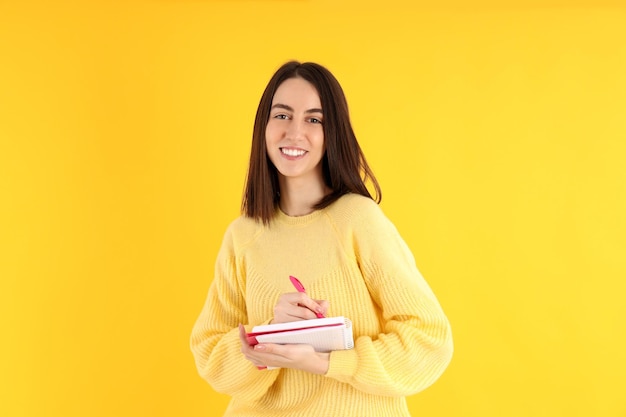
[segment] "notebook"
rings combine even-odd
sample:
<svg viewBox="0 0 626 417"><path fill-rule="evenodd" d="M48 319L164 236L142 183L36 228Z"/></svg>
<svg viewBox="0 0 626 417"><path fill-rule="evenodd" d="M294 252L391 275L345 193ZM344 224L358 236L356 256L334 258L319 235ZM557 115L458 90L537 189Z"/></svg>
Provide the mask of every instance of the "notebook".
<svg viewBox="0 0 626 417"><path fill-rule="evenodd" d="M296 321L287 323L283 323L255 326L250 333L247 333L247 340L250 345L255 345L259 343L298 344L310 344L317 352L329 352L335 350L345 350L354 348L352 325L350 320L342 316Z"/></svg>

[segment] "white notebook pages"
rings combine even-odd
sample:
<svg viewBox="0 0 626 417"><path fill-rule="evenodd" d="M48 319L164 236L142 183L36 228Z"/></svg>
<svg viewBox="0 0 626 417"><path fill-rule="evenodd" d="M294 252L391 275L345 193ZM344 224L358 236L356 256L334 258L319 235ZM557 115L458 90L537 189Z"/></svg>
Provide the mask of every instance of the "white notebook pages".
<svg viewBox="0 0 626 417"><path fill-rule="evenodd" d="M317 352L329 352L335 350L341 350L352 349L354 345L351 320L342 316L307 320L284 323L255 326L250 333L247 334L250 345L254 345L258 343L297 344L310 344Z"/></svg>

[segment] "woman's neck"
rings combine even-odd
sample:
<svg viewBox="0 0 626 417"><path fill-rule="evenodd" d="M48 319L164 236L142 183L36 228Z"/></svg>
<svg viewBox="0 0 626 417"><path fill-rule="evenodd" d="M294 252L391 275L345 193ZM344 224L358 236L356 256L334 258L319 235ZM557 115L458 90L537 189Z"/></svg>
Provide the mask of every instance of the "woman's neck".
<svg viewBox="0 0 626 417"><path fill-rule="evenodd" d="M317 181L313 182L309 181L298 181L294 179L288 179L283 177L279 179L281 196L280 194L280 208L286 215L294 217L307 215L315 211L314 207L323 197L327 195L330 191L323 181Z"/></svg>

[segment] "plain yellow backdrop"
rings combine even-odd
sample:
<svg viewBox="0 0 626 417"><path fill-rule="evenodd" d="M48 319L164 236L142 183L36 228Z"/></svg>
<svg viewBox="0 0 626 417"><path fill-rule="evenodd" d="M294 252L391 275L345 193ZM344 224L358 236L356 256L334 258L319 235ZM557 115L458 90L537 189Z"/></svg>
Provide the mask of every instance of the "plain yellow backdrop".
<svg viewBox="0 0 626 417"><path fill-rule="evenodd" d="M0 416L68 417L219 416L228 398L215 392L197 375L187 341L211 280L214 260L225 227L238 214L255 110L263 88L274 70L287 59L313 60L330 67L345 88L356 133L383 187L383 209L400 230L452 322L456 351L449 369L434 386L408 400L414 416L604 416L625 416L626 330L626 9L616 1L571 1L439 2L436 6L407 1L117 1L43 2L0 1Z"/></svg>

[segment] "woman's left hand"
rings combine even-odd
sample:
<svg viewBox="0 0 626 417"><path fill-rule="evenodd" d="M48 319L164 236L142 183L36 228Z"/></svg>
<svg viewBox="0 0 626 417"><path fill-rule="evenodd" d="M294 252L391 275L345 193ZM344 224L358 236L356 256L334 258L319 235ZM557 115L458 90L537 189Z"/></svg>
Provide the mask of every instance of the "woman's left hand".
<svg viewBox="0 0 626 417"><path fill-rule="evenodd" d="M240 324L239 329L241 344L241 351L248 360L258 367L273 367L297 369L316 374L325 375L328 369L330 353L315 352L312 346L304 344L287 344L283 345L267 343L250 346L248 343L244 326Z"/></svg>

